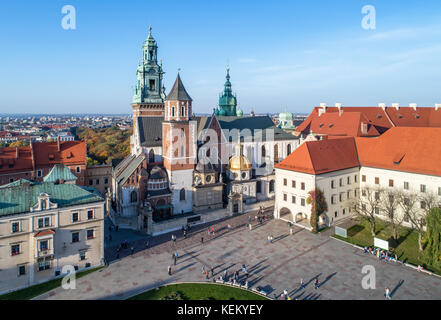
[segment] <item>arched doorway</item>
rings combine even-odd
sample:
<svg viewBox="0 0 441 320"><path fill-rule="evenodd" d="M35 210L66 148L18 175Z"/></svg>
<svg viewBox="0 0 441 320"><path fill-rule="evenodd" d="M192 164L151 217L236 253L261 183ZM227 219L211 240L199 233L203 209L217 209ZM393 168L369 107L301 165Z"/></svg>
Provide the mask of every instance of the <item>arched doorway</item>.
<svg viewBox="0 0 441 320"><path fill-rule="evenodd" d="M285 207L284 207L280 209L279 214L279 219L283 219L283 220L292 222L292 218L293 218L291 211L291 210Z"/></svg>
<svg viewBox="0 0 441 320"><path fill-rule="evenodd" d="M298 212L295 216L295 220L293 220L297 223L301 222L306 219L306 217L304 213L299 212L299 214Z"/></svg>

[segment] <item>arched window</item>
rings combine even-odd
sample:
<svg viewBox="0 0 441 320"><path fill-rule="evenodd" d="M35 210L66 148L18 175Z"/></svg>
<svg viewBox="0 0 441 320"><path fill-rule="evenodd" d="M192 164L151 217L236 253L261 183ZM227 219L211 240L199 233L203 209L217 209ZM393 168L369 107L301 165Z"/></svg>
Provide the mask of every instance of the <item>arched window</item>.
<svg viewBox="0 0 441 320"><path fill-rule="evenodd" d="M153 163L155 160L155 154L153 149L151 149L149 153L149 163Z"/></svg>
<svg viewBox="0 0 441 320"><path fill-rule="evenodd" d="M273 180L271 180L269 184L269 190L270 194L272 192L274 192L275 188L275 181Z"/></svg>
<svg viewBox="0 0 441 320"><path fill-rule="evenodd" d="M291 153L291 144L288 144L287 149L287 155L288 157Z"/></svg>
<svg viewBox="0 0 441 320"><path fill-rule="evenodd" d="M274 147L274 163L278 163L279 162L278 155L278 144L275 144Z"/></svg>
<svg viewBox="0 0 441 320"><path fill-rule="evenodd" d="M132 191L130 195L131 203L133 203L137 202L137 197L138 199L137 193L136 191Z"/></svg>
<svg viewBox="0 0 441 320"><path fill-rule="evenodd" d="M181 137L184 138L185 136L185 132L184 128L181 128Z"/></svg>
<svg viewBox="0 0 441 320"><path fill-rule="evenodd" d="M185 190L184 188L180 190L180 201L185 201Z"/></svg>

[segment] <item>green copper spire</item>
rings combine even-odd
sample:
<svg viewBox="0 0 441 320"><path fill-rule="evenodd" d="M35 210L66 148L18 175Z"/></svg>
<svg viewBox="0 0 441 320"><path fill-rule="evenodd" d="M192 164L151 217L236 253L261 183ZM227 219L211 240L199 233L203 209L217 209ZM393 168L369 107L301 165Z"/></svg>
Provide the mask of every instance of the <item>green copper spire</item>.
<svg viewBox="0 0 441 320"><path fill-rule="evenodd" d="M139 65L137 71L137 84L133 99L133 103L156 103L160 104L163 103L165 96L165 90L162 83L163 76L162 63L158 65L157 54L157 46L156 41L153 37L151 32L152 28L150 26L147 38L143 43L142 49L143 53L143 60Z"/></svg>
<svg viewBox="0 0 441 320"><path fill-rule="evenodd" d="M232 116L236 116L236 111L237 101L236 97L232 92L232 86L230 80L229 68L227 68L226 82L225 83L224 88L224 92L220 95L219 100L219 106L220 110L219 115Z"/></svg>

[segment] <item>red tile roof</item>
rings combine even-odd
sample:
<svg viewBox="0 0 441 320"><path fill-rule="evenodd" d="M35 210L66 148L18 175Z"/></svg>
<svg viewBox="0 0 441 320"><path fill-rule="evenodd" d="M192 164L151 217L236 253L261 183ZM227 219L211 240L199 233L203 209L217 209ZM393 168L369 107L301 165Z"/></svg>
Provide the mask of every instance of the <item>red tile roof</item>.
<svg viewBox="0 0 441 320"><path fill-rule="evenodd" d="M351 168L359 166L354 138L352 137L345 137L347 138L342 138L317 141L309 141L305 142L286 158L274 167L276 168L300 172L317 175L319 174Z"/></svg>
<svg viewBox="0 0 441 320"><path fill-rule="evenodd" d="M30 146L22 147L18 147L19 153L17 159L17 148L5 147L7 148L0 148L0 174L6 174L27 171L33 171L32 156L32 151L35 158L35 168L51 167L56 164L75 165L86 165L86 144L82 141L65 141L60 143L61 152L58 152L57 142L50 142L32 143L32 150Z"/></svg>
<svg viewBox="0 0 441 320"><path fill-rule="evenodd" d="M378 138L356 138L356 142L359 160L362 166L380 168L421 174L441 176L441 168L440 164L441 156L441 128L396 127L389 130Z"/></svg>
<svg viewBox="0 0 441 320"><path fill-rule="evenodd" d="M33 146L36 164L37 167L46 166L51 166L62 163L68 166L71 165L86 165L86 146L85 142L81 141L61 141L60 144L60 152L58 152L58 147L57 142L34 143Z"/></svg>
<svg viewBox="0 0 441 320"><path fill-rule="evenodd" d="M296 130L305 134L309 134L311 130L315 133L342 136L340 135L354 136L358 137L363 136L378 136L394 126L401 127L441 127L441 109L417 107L416 111L411 107L400 107L398 110L394 107L387 107L384 109L380 107L341 107L341 113L337 107L326 107L326 111L319 116L320 107L315 107L310 115ZM361 123L368 123L367 134L363 134L359 129ZM334 123L334 130L328 127L331 121Z"/></svg>
<svg viewBox="0 0 441 320"><path fill-rule="evenodd" d="M278 168L317 175L324 173L359 166L370 167L429 175L441 176L441 168L440 164L441 154L441 128L393 127L381 136L373 138L360 137L336 138L305 142L290 155L274 167Z"/></svg>

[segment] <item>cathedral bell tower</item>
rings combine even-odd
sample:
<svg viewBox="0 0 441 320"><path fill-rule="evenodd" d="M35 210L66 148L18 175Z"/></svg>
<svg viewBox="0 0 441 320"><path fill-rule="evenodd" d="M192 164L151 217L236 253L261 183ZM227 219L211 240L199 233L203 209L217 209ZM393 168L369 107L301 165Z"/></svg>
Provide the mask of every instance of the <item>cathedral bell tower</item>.
<svg viewBox="0 0 441 320"><path fill-rule="evenodd" d="M197 140L196 136L197 132L196 121L192 121L192 100L185 88L178 73L177 77L172 89L165 100L165 109L164 120L162 124L163 144L163 152L164 166L167 171L170 181L170 187L172 191L172 196L173 214L179 214L191 212L193 208L192 191L193 173L196 161L197 151Z"/></svg>
<svg viewBox="0 0 441 320"><path fill-rule="evenodd" d="M158 65L157 55L158 47L151 33L152 28L149 28L149 33L147 38L144 42L142 48L142 60L139 64L137 70L137 84L135 89L132 106L133 110L134 122L138 116L163 116L164 112L164 107L165 89L162 82L163 78L162 62Z"/></svg>

